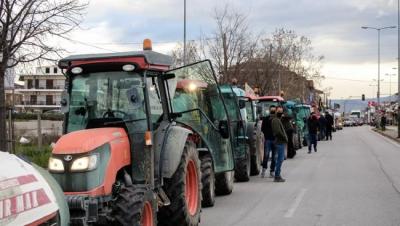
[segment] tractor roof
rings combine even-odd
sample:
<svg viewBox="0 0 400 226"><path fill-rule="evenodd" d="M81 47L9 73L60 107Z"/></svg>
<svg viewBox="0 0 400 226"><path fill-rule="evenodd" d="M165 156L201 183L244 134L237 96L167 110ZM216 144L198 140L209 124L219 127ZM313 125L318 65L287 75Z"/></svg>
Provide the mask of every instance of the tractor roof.
<svg viewBox="0 0 400 226"><path fill-rule="evenodd" d="M64 58L59 61L59 68L68 68L73 61L92 61L108 59L119 58L124 58L143 57L147 64L154 65L165 66L170 67L173 63L173 58L170 56L149 50L142 51L134 51L124 52L112 53L94 54L90 54L72 55L68 57Z"/></svg>
<svg viewBox="0 0 400 226"><path fill-rule="evenodd" d="M258 97L258 100L261 101L276 101L283 102L285 101L284 98L283 98L280 96L262 96Z"/></svg>

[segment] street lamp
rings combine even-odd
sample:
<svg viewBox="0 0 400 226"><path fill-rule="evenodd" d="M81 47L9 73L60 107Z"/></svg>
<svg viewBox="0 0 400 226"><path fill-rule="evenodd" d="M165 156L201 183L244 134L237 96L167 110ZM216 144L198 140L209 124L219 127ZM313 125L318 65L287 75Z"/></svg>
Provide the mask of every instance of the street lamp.
<svg viewBox="0 0 400 226"><path fill-rule="evenodd" d="M390 104L392 100L391 95L392 97L391 87L391 83L392 85L391 80L392 82L391 78L392 76L396 76L396 74L391 74L387 73L384 75L389 76L389 90Z"/></svg>
<svg viewBox="0 0 400 226"><path fill-rule="evenodd" d="M377 97L378 107L380 104L380 34L381 30L389 29L393 29L397 27L395 26L379 27L380 28L373 27L363 26L362 29L372 29L378 31L378 86Z"/></svg>

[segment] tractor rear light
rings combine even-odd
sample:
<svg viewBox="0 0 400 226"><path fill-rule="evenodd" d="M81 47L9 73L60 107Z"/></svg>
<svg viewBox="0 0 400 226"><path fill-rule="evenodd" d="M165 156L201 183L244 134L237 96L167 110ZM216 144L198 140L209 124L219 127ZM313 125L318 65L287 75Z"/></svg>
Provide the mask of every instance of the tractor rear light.
<svg viewBox="0 0 400 226"><path fill-rule="evenodd" d="M53 158L55 157L51 157L49 158L48 167L49 171L56 172L64 172L64 167L63 163L61 159Z"/></svg>
<svg viewBox="0 0 400 226"><path fill-rule="evenodd" d="M89 171L95 169L97 166L97 155L89 155L91 156L87 156L75 159L73 162L70 170L73 172L80 171Z"/></svg>
<svg viewBox="0 0 400 226"><path fill-rule="evenodd" d="M145 142L146 146L151 146L152 144L151 132L150 131L146 131L145 134Z"/></svg>

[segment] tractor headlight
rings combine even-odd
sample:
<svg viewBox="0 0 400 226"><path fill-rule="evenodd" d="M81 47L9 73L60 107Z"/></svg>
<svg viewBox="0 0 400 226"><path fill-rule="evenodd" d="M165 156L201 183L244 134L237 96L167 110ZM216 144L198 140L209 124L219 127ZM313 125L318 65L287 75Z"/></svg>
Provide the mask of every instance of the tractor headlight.
<svg viewBox="0 0 400 226"><path fill-rule="evenodd" d="M48 167L49 171L58 172L64 172L64 168L63 161L60 159L52 157L49 158Z"/></svg>
<svg viewBox="0 0 400 226"><path fill-rule="evenodd" d="M93 154L93 155L81 157L74 160L70 169L72 172L77 171L89 171L94 169L97 167L98 157L96 154Z"/></svg>

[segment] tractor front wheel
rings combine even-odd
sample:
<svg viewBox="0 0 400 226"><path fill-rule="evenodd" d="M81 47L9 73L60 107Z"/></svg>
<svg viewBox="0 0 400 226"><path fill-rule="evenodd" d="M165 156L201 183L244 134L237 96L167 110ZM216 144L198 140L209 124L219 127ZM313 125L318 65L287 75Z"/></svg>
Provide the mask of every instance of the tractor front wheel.
<svg viewBox="0 0 400 226"><path fill-rule="evenodd" d="M215 193L220 196L223 195L228 195L232 193L234 184L234 171L229 171L225 172L216 174L215 179L215 186L216 188Z"/></svg>
<svg viewBox="0 0 400 226"><path fill-rule="evenodd" d="M193 143L187 142L181 158L181 161L174 175L169 179L165 179L164 189L171 202L170 206L161 207L158 215L159 225L172 226L180 225L181 226L194 226L198 225L200 221L201 199L201 177L200 162L197 151Z"/></svg>
<svg viewBox="0 0 400 226"><path fill-rule="evenodd" d="M156 226L156 216L152 191L143 186L132 186L128 187L122 186L120 191L115 202L114 209L114 219L115 223L112 225L133 226Z"/></svg>
<svg viewBox="0 0 400 226"><path fill-rule="evenodd" d="M250 154L249 147L250 146L246 145L246 152L245 157L246 158L237 160L235 168L235 179L239 182L246 182L250 180L251 163L251 159Z"/></svg>

